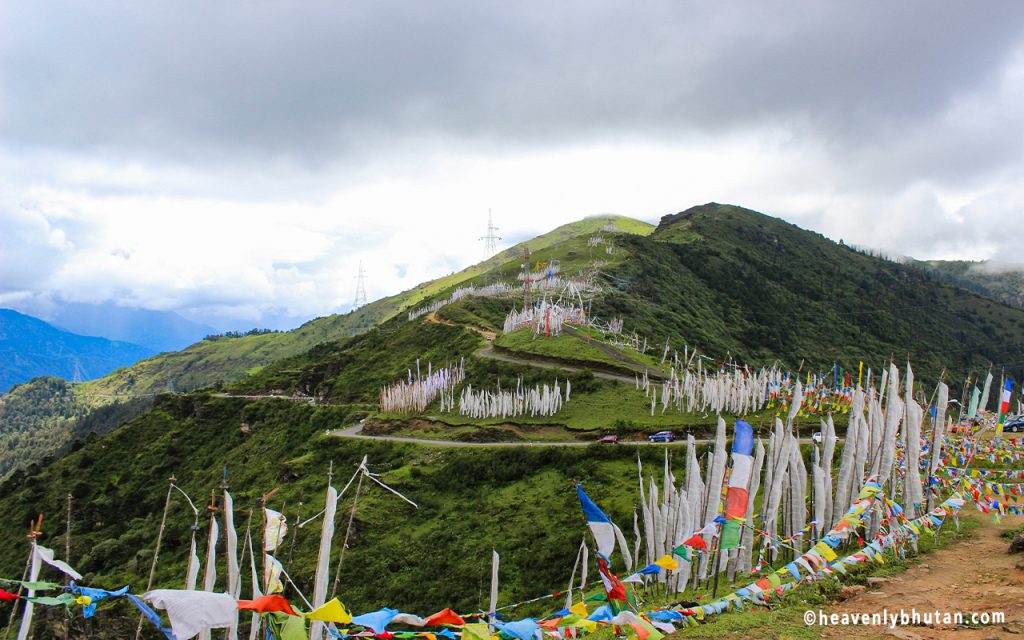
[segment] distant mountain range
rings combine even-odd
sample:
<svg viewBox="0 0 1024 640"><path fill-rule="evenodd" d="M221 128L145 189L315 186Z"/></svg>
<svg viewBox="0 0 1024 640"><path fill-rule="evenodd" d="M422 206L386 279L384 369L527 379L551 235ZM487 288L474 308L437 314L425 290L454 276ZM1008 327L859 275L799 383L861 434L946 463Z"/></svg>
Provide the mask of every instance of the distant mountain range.
<svg viewBox="0 0 1024 640"><path fill-rule="evenodd" d="M61 302L48 318L49 322L58 327L74 333L86 336L94 336L141 345L155 352L178 351L201 340L208 335L220 333L216 328L188 320L175 312L124 307L111 303L93 304Z"/></svg>
<svg viewBox="0 0 1024 640"><path fill-rule="evenodd" d="M0 309L0 393L7 391L11 386L39 376L55 376L71 381L83 381L101 377L120 367L128 366L155 353L153 349L130 343L80 335L59 329L39 319L8 309Z"/></svg>

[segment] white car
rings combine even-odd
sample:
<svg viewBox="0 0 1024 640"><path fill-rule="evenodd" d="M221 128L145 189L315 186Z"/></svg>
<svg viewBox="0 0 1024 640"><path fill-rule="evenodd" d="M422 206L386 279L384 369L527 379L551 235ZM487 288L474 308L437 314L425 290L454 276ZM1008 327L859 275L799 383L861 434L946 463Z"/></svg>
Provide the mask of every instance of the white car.
<svg viewBox="0 0 1024 640"><path fill-rule="evenodd" d="M816 444L822 444L822 433L819 431L813 433L811 437L812 442Z"/></svg>

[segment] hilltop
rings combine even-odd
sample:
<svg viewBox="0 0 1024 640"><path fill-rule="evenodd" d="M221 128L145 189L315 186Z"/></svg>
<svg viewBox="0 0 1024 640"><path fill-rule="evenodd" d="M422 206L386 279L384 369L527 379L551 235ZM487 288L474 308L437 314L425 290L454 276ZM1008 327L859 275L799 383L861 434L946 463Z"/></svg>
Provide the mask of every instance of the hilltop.
<svg viewBox="0 0 1024 640"><path fill-rule="evenodd" d="M644 239L625 239L624 244L636 259L625 262L617 275L621 283L606 299L611 310L629 309L638 332L685 337L713 354L730 353L747 362L768 362L777 358L796 368L802 360L813 369L828 369L835 362L849 370L860 361L878 363L892 356L899 362L909 355L917 369L936 378L944 369L959 376L988 368L990 363L1019 363L1024 360L1024 332L1021 311L947 283L911 267L867 256L784 221L743 208L712 203L663 218L655 233Z"/></svg>

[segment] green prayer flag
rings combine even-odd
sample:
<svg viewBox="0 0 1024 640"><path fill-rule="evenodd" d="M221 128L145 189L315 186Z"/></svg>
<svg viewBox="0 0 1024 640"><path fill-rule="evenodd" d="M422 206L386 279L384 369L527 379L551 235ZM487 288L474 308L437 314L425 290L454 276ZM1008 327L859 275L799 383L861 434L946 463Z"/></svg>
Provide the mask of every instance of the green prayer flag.
<svg viewBox="0 0 1024 640"><path fill-rule="evenodd" d="M719 550L727 550L739 547L740 533L740 528L741 522L737 520L727 520L722 524Z"/></svg>
<svg viewBox="0 0 1024 640"><path fill-rule="evenodd" d="M55 597L43 596L39 596L28 598L26 595L26 599L34 603L35 604L49 606L62 606L69 608L75 604L76 596L70 593L64 593Z"/></svg>
<svg viewBox="0 0 1024 640"><path fill-rule="evenodd" d="M463 640L487 640L490 636L490 631L488 625L484 623L473 623L463 626Z"/></svg>
<svg viewBox="0 0 1024 640"><path fill-rule="evenodd" d="M305 618L275 611L265 614L273 636L275 640L308 640L308 635Z"/></svg>
<svg viewBox="0 0 1024 640"><path fill-rule="evenodd" d="M690 559L689 553L685 544L679 546L672 550L672 553L677 556L688 562L691 562L691 557Z"/></svg>
<svg viewBox="0 0 1024 640"><path fill-rule="evenodd" d="M13 585L19 585L24 588L35 591L42 591L58 589L62 588L63 585L56 583L42 581L30 582L0 578L0 584Z"/></svg>

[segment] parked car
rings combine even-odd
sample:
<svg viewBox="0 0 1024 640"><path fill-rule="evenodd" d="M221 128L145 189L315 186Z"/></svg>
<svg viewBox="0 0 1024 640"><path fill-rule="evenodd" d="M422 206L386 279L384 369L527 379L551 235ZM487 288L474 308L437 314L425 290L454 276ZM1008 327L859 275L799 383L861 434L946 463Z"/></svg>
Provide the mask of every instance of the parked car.
<svg viewBox="0 0 1024 640"><path fill-rule="evenodd" d="M607 435L599 439L599 443L608 444L617 444L619 440L619 435L610 434L612 435Z"/></svg>
<svg viewBox="0 0 1024 640"><path fill-rule="evenodd" d="M1020 432L1024 431L1024 416L1017 416L1007 420L1004 424L1003 431L1006 432Z"/></svg>
<svg viewBox="0 0 1024 640"><path fill-rule="evenodd" d="M654 434L649 435L647 439L651 442L655 442L666 443L674 441L676 438L675 434L671 431L661 431Z"/></svg>
<svg viewBox="0 0 1024 640"><path fill-rule="evenodd" d="M812 433L811 439L813 443L821 445L822 441L822 433L819 431Z"/></svg>

